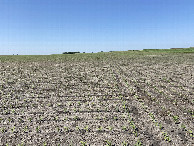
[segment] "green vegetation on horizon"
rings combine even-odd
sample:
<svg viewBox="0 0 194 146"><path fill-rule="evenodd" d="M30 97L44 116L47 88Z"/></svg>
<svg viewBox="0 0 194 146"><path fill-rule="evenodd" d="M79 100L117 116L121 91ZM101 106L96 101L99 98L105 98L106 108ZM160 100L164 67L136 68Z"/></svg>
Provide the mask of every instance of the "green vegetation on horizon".
<svg viewBox="0 0 194 146"><path fill-rule="evenodd" d="M184 48L182 49L151 49L137 50L119 51L106 52L90 53L86 53L68 54L61 54L43 55L0 55L0 62L9 61L47 61L51 60L49 61L72 60L77 61L81 60L85 60L85 61L93 59L96 60L106 59L108 57L120 57L135 56L154 55L177 53L194 53L194 48Z"/></svg>

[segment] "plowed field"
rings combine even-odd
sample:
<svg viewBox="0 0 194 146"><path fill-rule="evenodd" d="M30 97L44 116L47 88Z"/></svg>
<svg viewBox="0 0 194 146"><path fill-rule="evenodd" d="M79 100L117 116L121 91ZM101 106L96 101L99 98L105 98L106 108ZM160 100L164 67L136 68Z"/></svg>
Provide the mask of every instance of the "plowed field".
<svg viewBox="0 0 194 146"><path fill-rule="evenodd" d="M113 145L117 146L124 145L160 145L167 146L178 145L182 146L187 145L194 146L194 54L192 53L138 53L125 52L117 53L111 53L86 54L64 55L36 56L0 56L0 144L12 146L15 145L62 145L66 146L71 145Z"/></svg>

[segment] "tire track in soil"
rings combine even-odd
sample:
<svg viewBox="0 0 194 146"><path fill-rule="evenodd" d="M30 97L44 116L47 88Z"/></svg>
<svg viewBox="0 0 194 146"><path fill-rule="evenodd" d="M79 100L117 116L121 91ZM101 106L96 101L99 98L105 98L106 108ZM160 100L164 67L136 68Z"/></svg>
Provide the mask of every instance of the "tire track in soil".
<svg viewBox="0 0 194 146"><path fill-rule="evenodd" d="M126 107L129 109L127 109L133 117L134 122L137 124L138 130L138 136L140 140L143 144L144 145L154 145L158 144L163 145L167 145L169 144L162 140L160 131L159 131L157 127L154 126L150 118L147 115L143 109L142 111L141 105L138 101L134 100L134 97L129 97L127 98L132 98L132 106ZM127 88L125 84L122 79L123 78L118 76L121 74L118 70L117 70L112 71L114 72L116 77L120 83L122 88ZM118 67L114 66L111 68L118 69ZM129 102L126 103L129 104Z"/></svg>
<svg viewBox="0 0 194 146"><path fill-rule="evenodd" d="M174 105L169 99L165 98L159 94L157 92L156 95L158 95L157 101L153 107L156 106L161 107L153 111L156 113L154 114L159 114L162 118L163 121L166 121L165 126L166 124L167 129L172 129L168 131L170 132L174 132L178 135L180 136L178 137L185 141L189 140L192 144L193 136L189 131L189 130L193 131L193 124L191 115L187 115L187 120L185 116L186 116L183 109L179 106ZM153 101L151 97L147 94L149 93L145 93L145 90L141 90L147 85L145 85L141 82L139 83L135 82L137 90L141 95L142 96L141 99L142 99L149 104L153 104L153 103L149 101ZM174 117L178 114L179 118L178 122L174 121ZM185 128L183 129L181 124L186 125L186 130ZM170 116L170 117L168 116L167 111L171 111ZM164 111L162 107L166 107L165 112ZM170 125L174 122L174 124L175 126ZM160 104L159 105L158 101L161 100ZM147 97L147 99L144 98ZM164 102L165 100L166 102L166 103ZM124 73L126 73L125 71ZM167 103L169 104L166 104Z"/></svg>
<svg viewBox="0 0 194 146"><path fill-rule="evenodd" d="M187 139L185 138L186 136L185 137L185 132L181 130L180 129L176 131L172 130L173 131L169 130L173 128L171 127L175 127L174 129L178 128L177 127L177 125L173 123L170 124L172 125L167 124L163 121L162 120L156 120L161 122L159 123L163 123L161 124L164 125L165 128L164 129L168 131L168 135L169 133L172 138L173 136L173 140L174 144L184 145L186 141L187 142L191 144L192 143L191 139L187 137ZM148 109L148 108L147 108L145 112L150 113L150 112L153 113L157 107L157 105L153 105L153 103L149 101L150 100L149 98L145 99L145 95L141 96L142 92L136 88L140 88L142 87L134 86L136 90L136 92L139 91L138 96L140 96L140 99L144 101L147 100L148 100L147 104L147 107L149 107L149 110ZM130 80L129 81L130 77L118 66L117 66L118 68L122 73L124 77L124 80L127 81L132 84L135 84L134 81ZM156 119L161 119L161 117L157 115L154 116L158 118ZM139 102L138 99L137 102ZM180 139L181 137L182 139L182 140Z"/></svg>

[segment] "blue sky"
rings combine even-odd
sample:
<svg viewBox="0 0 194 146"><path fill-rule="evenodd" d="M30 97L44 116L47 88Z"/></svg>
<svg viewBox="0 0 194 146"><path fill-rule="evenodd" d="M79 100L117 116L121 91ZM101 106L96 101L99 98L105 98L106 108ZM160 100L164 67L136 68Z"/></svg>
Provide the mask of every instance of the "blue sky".
<svg viewBox="0 0 194 146"><path fill-rule="evenodd" d="M191 47L189 46L194 46L194 0L0 0L0 55L11 54L60 54L69 51L92 52L122 50L152 48Z"/></svg>

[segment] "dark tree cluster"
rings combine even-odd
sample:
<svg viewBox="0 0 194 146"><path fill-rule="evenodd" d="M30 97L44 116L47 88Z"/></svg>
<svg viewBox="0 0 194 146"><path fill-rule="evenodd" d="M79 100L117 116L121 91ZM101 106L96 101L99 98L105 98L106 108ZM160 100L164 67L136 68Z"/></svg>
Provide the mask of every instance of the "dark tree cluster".
<svg viewBox="0 0 194 146"><path fill-rule="evenodd" d="M81 52L63 52L63 54L74 54L79 53Z"/></svg>

